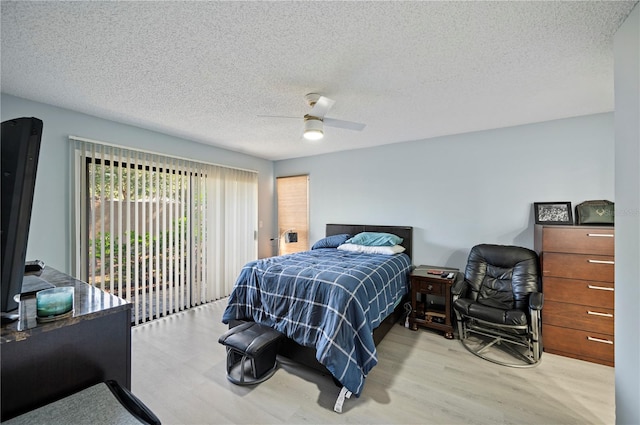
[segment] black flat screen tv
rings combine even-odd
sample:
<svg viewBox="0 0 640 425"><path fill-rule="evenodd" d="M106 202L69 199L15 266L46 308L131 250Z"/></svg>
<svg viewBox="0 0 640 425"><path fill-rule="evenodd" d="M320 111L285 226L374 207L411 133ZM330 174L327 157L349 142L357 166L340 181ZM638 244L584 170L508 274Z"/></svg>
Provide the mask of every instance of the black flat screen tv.
<svg viewBox="0 0 640 425"><path fill-rule="evenodd" d="M14 299L15 295L21 293L25 269L25 260L32 208L37 168L43 125L40 119L32 118L19 118L6 121L1 123L1 205L1 299L0 310L3 316L18 308L18 304Z"/></svg>

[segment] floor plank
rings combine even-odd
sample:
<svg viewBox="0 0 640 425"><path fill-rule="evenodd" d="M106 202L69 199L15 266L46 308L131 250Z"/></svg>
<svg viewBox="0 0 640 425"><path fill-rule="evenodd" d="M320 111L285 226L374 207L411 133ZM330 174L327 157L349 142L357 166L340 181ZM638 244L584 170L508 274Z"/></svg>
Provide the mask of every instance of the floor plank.
<svg viewBox="0 0 640 425"><path fill-rule="evenodd" d="M457 340L447 340L438 333L425 330L413 331L395 325L378 347L378 365L370 372L361 397L346 400L342 415L332 411L339 389L329 377L284 360L274 376L257 386L235 386L225 378L226 349L216 341L228 328L220 321L227 301L221 300L145 324L132 329L132 391L166 424L331 424L335 423L376 424L615 424L614 368L545 353L541 365L531 369L518 369L501 366L480 359L467 352Z"/></svg>

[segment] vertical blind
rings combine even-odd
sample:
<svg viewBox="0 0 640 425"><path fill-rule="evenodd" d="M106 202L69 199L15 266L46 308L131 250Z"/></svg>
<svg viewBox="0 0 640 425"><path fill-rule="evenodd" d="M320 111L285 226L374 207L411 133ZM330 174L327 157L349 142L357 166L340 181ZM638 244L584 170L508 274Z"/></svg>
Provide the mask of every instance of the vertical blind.
<svg viewBox="0 0 640 425"><path fill-rule="evenodd" d="M71 136L75 164L76 219L75 223L76 275L90 284L125 299L133 304L132 315L136 324L160 317L229 295L239 271L245 263L257 258L257 173L99 143Z"/></svg>

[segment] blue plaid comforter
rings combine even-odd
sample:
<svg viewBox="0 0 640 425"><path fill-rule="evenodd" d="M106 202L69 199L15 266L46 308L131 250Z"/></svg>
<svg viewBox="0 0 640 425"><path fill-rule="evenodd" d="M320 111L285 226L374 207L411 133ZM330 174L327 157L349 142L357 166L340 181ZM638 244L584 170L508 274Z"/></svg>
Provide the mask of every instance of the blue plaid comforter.
<svg viewBox="0 0 640 425"><path fill-rule="evenodd" d="M315 347L317 360L326 367L340 383L357 396L361 393L366 375L378 362L372 331L393 311L396 304L408 290L408 276L412 262L406 254L386 255L376 255L343 251L332 248L326 248L258 260L246 264L241 271L228 302L222 321L226 323L234 319L249 319L276 329L303 346Z"/></svg>

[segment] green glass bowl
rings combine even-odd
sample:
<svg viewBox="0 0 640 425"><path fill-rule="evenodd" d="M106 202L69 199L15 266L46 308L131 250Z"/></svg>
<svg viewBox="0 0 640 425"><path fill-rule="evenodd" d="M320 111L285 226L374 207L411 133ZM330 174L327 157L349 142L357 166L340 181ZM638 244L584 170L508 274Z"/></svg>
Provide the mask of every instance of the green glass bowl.
<svg viewBox="0 0 640 425"><path fill-rule="evenodd" d="M67 313L73 309L74 299L74 287L59 287L40 291L36 295L37 317L48 317L55 316Z"/></svg>

